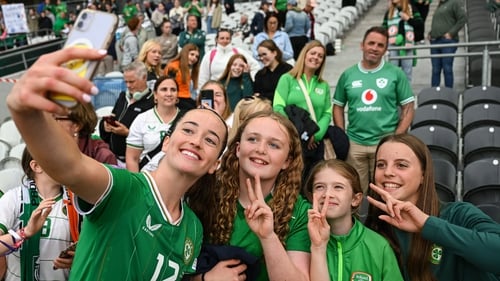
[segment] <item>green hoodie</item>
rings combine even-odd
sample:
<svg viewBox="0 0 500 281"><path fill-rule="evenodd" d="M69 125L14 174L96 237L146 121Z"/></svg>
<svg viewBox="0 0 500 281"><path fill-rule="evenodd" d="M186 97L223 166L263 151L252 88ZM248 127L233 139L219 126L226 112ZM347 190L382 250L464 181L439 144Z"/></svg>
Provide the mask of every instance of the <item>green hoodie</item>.
<svg viewBox="0 0 500 281"><path fill-rule="evenodd" d="M330 280L335 281L351 280L356 281L361 280L384 281L396 281L403 280L395 255L387 240L377 233L366 227L359 220L354 220L354 226L347 235L340 236L330 235L330 239L327 246L327 262Z"/></svg>

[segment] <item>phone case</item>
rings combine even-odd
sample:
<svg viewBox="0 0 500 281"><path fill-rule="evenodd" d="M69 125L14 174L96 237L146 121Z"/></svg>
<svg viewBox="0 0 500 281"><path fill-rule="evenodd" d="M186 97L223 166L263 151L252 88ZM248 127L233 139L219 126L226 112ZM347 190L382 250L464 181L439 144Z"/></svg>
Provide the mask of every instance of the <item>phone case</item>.
<svg viewBox="0 0 500 281"><path fill-rule="evenodd" d="M81 11L72 28L65 43L64 48L71 47L101 49L108 49L113 37L117 26L118 20L116 15L109 13L90 9L86 9ZM66 67L76 72L80 77L84 77L88 79L92 78L99 64L99 61L72 60L65 64ZM72 106L76 104L76 100L63 94L53 94L51 98L56 101L68 107Z"/></svg>
<svg viewBox="0 0 500 281"><path fill-rule="evenodd" d="M203 90L200 92L201 98L201 104L204 105L205 103L209 104L209 107L212 108L213 108L213 104L214 100L213 91L209 91Z"/></svg>

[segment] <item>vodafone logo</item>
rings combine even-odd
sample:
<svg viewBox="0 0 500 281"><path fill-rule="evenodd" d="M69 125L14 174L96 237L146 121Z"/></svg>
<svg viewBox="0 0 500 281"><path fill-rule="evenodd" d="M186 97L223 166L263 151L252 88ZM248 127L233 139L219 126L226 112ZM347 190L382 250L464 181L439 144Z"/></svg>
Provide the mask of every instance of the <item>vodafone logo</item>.
<svg viewBox="0 0 500 281"><path fill-rule="evenodd" d="M361 98L363 103L367 105L370 105L374 103L377 99L378 95L376 91L372 89L366 89L362 94Z"/></svg>

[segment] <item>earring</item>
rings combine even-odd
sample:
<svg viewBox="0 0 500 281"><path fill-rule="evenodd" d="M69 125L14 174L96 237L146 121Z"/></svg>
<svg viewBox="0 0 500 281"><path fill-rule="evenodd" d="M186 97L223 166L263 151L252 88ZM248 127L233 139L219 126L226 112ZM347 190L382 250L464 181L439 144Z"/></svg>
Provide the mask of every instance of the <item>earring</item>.
<svg viewBox="0 0 500 281"><path fill-rule="evenodd" d="M79 137L79 133L78 132L74 132L73 135L75 137Z"/></svg>

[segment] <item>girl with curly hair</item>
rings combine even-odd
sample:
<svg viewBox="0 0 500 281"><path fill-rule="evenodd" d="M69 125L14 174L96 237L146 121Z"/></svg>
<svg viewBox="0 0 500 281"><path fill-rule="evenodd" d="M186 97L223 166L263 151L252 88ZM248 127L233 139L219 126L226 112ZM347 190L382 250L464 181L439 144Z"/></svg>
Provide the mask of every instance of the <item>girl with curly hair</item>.
<svg viewBox="0 0 500 281"><path fill-rule="evenodd" d="M301 154L301 142L293 124L283 116L271 111L261 111L250 115L240 126L235 136L230 142L226 152L222 158L214 190L205 187L199 190L191 190L189 199L190 205L200 218L204 226L205 242L212 244L237 246L242 248L259 259L260 267L257 280L308 280L310 260L310 243L307 227L307 211L311 205L300 195L301 179L303 164ZM205 280L225 280L225 275L233 281L244 277L247 266L234 259L219 262L201 277Z"/></svg>

